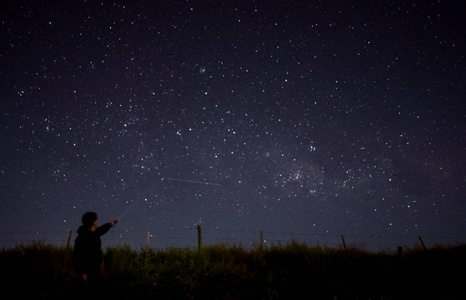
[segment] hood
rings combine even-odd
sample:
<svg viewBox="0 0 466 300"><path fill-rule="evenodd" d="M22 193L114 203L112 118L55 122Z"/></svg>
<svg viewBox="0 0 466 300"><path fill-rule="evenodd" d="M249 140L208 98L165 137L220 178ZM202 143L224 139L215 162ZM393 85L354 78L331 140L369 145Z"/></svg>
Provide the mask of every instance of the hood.
<svg viewBox="0 0 466 300"><path fill-rule="evenodd" d="M83 225L82 225L78 228L77 233L79 234L83 234L90 233L91 231Z"/></svg>

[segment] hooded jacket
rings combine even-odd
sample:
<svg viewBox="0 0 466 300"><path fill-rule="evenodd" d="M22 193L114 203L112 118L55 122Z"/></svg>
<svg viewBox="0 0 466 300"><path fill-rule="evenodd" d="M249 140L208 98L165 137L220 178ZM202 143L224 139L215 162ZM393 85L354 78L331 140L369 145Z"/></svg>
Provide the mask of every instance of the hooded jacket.
<svg viewBox="0 0 466 300"><path fill-rule="evenodd" d="M78 230L78 235L75 241L75 245L73 255L73 261L76 270L79 275L85 274L88 276L98 276L103 257L101 246L101 236L108 232L111 227L111 223L106 223L95 230L94 232L83 226L80 226Z"/></svg>

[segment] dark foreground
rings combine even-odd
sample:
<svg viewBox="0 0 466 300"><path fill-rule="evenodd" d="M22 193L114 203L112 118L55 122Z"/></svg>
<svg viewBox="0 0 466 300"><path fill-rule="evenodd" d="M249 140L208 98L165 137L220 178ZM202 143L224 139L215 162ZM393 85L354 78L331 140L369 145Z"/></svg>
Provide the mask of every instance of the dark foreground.
<svg viewBox="0 0 466 300"><path fill-rule="evenodd" d="M206 247L201 250L172 248L164 250L133 251L129 247L107 248L103 270L102 299L466 299L466 262L466 245L451 248L439 247L426 251L422 249L407 249L403 254L379 252L375 253L353 248L348 250L305 246L297 243L263 249L247 250L240 247L220 245ZM55 246L36 244L1 250L1 281L4 295L22 299L78 299L79 285L70 260L71 250Z"/></svg>

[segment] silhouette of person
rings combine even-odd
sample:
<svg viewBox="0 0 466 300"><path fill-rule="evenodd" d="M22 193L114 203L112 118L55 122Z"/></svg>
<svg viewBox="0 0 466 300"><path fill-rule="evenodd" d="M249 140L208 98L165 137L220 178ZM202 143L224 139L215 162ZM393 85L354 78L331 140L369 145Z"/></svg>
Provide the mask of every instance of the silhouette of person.
<svg viewBox="0 0 466 300"><path fill-rule="evenodd" d="M80 291L82 294L83 298L90 299L100 297L100 286L101 278L100 269L103 259L103 254L101 248L101 241L100 237L109 231L117 222L116 220L105 224L99 227L97 215L95 212L87 212L82 217L82 224L78 230L78 235L75 241L73 256L73 260L75 268L80 278Z"/></svg>

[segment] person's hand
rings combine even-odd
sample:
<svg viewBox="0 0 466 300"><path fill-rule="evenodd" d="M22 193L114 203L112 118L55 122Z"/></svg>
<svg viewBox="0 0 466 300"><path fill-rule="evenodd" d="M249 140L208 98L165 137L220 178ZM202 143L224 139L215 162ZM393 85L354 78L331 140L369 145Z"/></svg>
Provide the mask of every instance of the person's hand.
<svg viewBox="0 0 466 300"><path fill-rule="evenodd" d="M115 220L111 222L110 221L111 227L114 227L117 223L119 221Z"/></svg>
<svg viewBox="0 0 466 300"><path fill-rule="evenodd" d="M87 282L87 275L86 274L82 274L81 276L81 280L84 282Z"/></svg>

